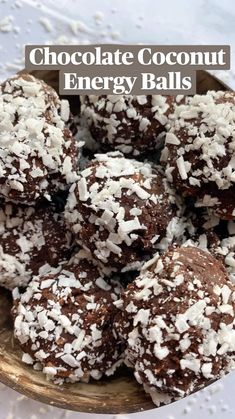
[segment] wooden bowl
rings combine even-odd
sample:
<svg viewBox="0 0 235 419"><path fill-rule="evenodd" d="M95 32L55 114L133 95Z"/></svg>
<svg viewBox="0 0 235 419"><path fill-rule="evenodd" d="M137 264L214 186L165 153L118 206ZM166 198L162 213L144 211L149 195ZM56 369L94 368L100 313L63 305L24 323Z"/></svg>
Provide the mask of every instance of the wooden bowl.
<svg viewBox="0 0 235 419"><path fill-rule="evenodd" d="M44 375L40 372L35 371L32 367L28 366L21 361L22 353L13 336L13 323L10 315L11 305L11 294L5 290L0 288L0 381L15 390L29 397L42 402L59 407L80 412L111 414L132 413L156 408L150 397L135 380L131 371L124 368L119 370L113 377L86 384L82 383L70 384L59 386L47 381ZM197 71L197 93L204 93L208 90L225 90L229 88L205 71ZM54 71L40 71L32 73L36 76L43 79L58 90L58 72ZM71 103L74 110L78 106L74 97L70 97Z"/></svg>

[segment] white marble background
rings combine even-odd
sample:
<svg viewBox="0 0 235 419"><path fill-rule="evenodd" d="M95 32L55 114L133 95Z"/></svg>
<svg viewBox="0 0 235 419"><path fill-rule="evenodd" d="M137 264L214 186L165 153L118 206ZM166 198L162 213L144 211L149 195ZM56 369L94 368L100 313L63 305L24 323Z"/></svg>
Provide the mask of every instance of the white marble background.
<svg viewBox="0 0 235 419"><path fill-rule="evenodd" d="M23 52L23 45L31 43L65 43L110 42L172 44L230 44L232 48L232 67L230 71L224 72L216 72L218 77L235 89L235 2L231 0L166 0L162 1L156 0L43 0L0 0L0 80L24 67ZM200 416L204 419L233 419L235 414L235 401L234 397L235 381L235 372L207 389L174 404L148 412L131 415L132 419L196 419ZM4 386L0 385L0 419L57 419L69 417L73 419L96 419L104 417L103 415L80 414L49 407L25 398ZM127 419L123 415L118 419ZM109 419L113 416L105 416Z"/></svg>

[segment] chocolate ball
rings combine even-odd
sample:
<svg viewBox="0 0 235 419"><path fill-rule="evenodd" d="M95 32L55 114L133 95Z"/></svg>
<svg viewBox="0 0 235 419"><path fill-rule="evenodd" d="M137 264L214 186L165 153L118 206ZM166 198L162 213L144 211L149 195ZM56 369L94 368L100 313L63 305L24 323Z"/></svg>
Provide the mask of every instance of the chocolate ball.
<svg viewBox="0 0 235 419"><path fill-rule="evenodd" d="M185 223L185 229L181 244L184 246L193 246L210 253L223 264L228 274L230 280L235 283L235 221L230 220L230 221L223 220L215 216L210 210L203 208L186 214L185 217L188 220Z"/></svg>
<svg viewBox="0 0 235 419"><path fill-rule="evenodd" d="M161 257L156 257L147 263L137 279L131 284L127 288L118 304L121 311L116 323L118 332L127 345L125 355L126 363L134 369L137 380L153 392L163 392L174 398L183 397L217 379L234 367L235 347L235 320L234 316L235 302L235 286L229 279L223 265L208 253L194 247L178 247L170 250Z"/></svg>
<svg viewBox="0 0 235 419"><path fill-rule="evenodd" d="M58 190L67 188L76 178L77 157L78 149L70 130L65 126L65 121L69 116L69 106L67 101L61 101L55 91L44 82L27 74L23 74L9 79L0 86L0 195L15 203L31 204L45 197L50 200L52 195Z"/></svg>
<svg viewBox="0 0 235 419"><path fill-rule="evenodd" d="M196 206L209 207L221 218L228 219L235 219L235 206L234 202L235 186L234 158L235 114L235 94L232 92L218 92L210 91L205 95L196 95L185 100L185 103L175 107L171 130L166 134L165 147L162 152L162 161L166 166L166 174L169 181L173 183L178 190L186 196L194 197Z"/></svg>
<svg viewBox="0 0 235 419"><path fill-rule="evenodd" d="M185 217L185 229L183 238L181 244L184 246L189 246L198 247L203 250L209 252L215 256L214 251L220 244L223 237L222 233L224 229L227 222L222 220L217 217L207 209L203 208L198 210L191 211L186 210Z"/></svg>
<svg viewBox="0 0 235 419"><path fill-rule="evenodd" d="M69 264L63 266L59 272L35 277L23 294L19 293L16 288L13 294L14 298L13 314L15 319L14 326L14 333L24 352L23 361L43 370L47 377L61 384L64 380L73 382L80 381L87 381L91 378L100 379L102 375L111 375L122 362L121 356L122 346L113 328L113 321L117 311L114 302L119 298L120 286L117 282L110 280L106 282L99 270L87 256L76 255Z"/></svg>

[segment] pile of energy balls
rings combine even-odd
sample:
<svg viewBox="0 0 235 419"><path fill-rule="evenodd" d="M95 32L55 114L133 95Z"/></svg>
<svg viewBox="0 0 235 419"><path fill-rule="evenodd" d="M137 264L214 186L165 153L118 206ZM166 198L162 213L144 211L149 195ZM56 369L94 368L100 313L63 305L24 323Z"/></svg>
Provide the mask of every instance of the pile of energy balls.
<svg viewBox="0 0 235 419"><path fill-rule="evenodd" d="M57 383L95 380L112 375L124 364L156 402L160 393L168 401L185 396L227 373L235 364L235 93L213 91L192 97L142 96L89 96L77 98L79 115L72 115L67 100L59 98L56 92L44 82L26 74L13 77L0 86L0 285L12 291L13 301L14 335L23 351L22 360Z"/></svg>

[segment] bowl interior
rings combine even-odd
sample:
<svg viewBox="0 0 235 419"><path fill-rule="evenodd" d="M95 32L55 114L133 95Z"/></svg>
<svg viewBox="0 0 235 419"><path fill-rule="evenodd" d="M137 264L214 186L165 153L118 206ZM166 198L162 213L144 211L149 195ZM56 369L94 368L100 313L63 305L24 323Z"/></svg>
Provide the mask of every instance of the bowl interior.
<svg viewBox="0 0 235 419"><path fill-rule="evenodd" d="M36 400L62 408L68 409L81 412L88 412L108 414L116 414L137 412L156 408L151 399L137 383L133 377L132 371L122 368L113 376L107 379L103 379L97 382L93 381L87 384L83 383L69 384L58 386L47 380L43 374L22 363L21 358L22 354L20 349L13 337L13 326L10 313L11 307L11 294L0 287L0 381L10 387L27 396ZM197 93L203 94L208 90L224 90L229 89L223 83L205 71L197 71ZM43 79L58 91L58 71L39 71L32 73L37 77ZM73 96L69 99L73 111L79 110L79 101Z"/></svg>

